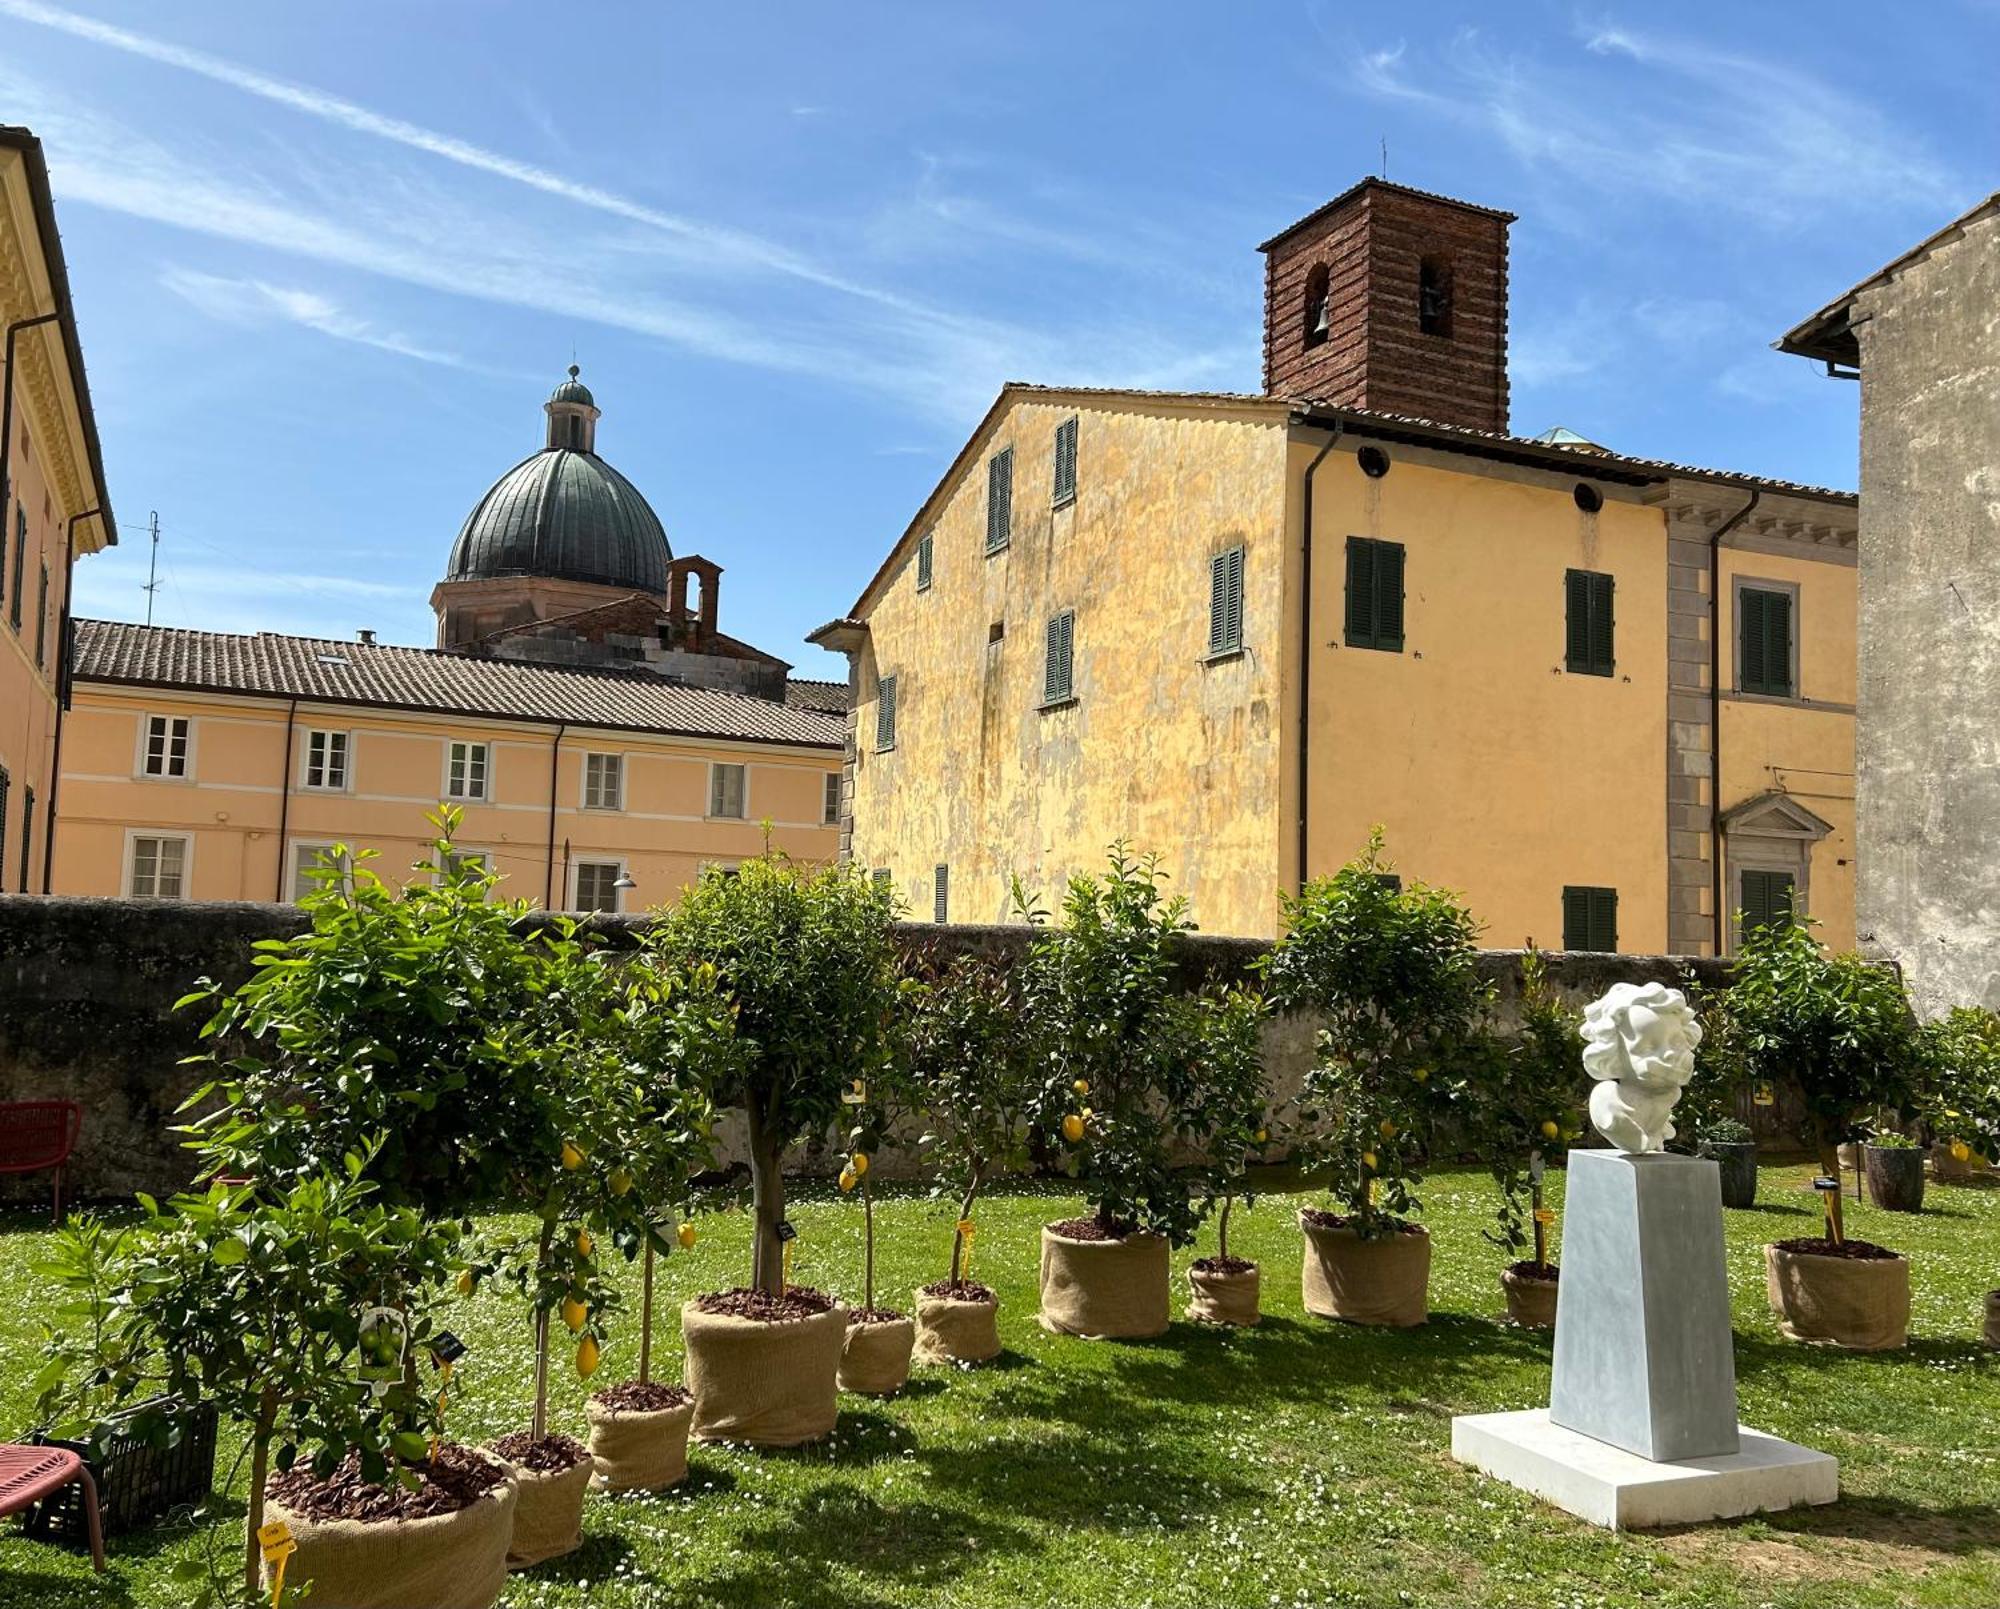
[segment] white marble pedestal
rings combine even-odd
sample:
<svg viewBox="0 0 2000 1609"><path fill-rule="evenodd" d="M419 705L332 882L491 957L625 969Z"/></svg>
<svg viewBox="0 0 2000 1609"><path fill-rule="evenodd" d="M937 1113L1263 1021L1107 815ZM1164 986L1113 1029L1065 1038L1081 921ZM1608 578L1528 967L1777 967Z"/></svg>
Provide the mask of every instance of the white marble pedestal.
<svg viewBox="0 0 2000 1609"><path fill-rule="evenodd" d="M1591 1523L1617 1530L1674 1526L1836 1501L1839 1490L1837 1461L1831 1456L1739 1425L1737 1452L1708 1457L1656 1462L1552 1423L1546 1409L1459 1416L1452 1421L1453 1458L1523 1489Z"/></svg>

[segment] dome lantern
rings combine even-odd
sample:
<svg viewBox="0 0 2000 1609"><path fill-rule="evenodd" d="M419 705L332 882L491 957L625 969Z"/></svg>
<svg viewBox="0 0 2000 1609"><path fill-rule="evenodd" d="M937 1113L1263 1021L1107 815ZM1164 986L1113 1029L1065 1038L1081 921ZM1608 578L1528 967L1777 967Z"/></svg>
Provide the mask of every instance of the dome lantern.
<svg viewBox="0 0 2000 1609"><path fill-rule="evenodd" d="M580 382L578 365L572 363L568 370L568 379L556 387L545 406L547 421L546 444L548 448L594 453L595 425L600 413L588 388Z"/></svg>

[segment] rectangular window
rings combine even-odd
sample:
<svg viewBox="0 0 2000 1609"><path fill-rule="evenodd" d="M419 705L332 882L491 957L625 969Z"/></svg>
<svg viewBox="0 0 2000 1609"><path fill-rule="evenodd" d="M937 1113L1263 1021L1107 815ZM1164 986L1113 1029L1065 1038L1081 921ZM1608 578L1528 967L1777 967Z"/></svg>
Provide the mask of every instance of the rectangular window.
<svg viewBox="0 0 2000 1609"><path fill-rule="evenodd" d="M1052 507L1061 507L1074 502L1077 492L1077 456L1078 420L1073 416L1057 426L1054 441L1053 487Z"/></svg>
<svg viewBox="0 0 2000 1609"><path fill-rule="evenodd" d="M307 789L342 792L348 785L348 750L349 734L343 731L311 730L306 734L304 784Z"/></svg>
<svg viewBox="0 0 2000 1609"><path fill-rule="evenodd" d="M894 674L880 678L876 714L875 748L878 752L893 749L896 745L897 709L897 678Z"/></svg>
<svg viewBox="0 0 2000 1609"><path fill-rule="evenodd" d="M154 715L146 718L145 739L141 766L142 774L151 777L184 778L188 773L190 718Z"/></svg>
<svg viewBox="0 0 2000 1609"><path fill-rule="evenodd" d="M617 913L620 907L620 891L614 886L623 870L617 862L578 862L575 874L575 891L573 909L583 912Z"/></svg>
<svg viewBox="0 0 2000 1609"><path fill-rule="evenodd" d="M46 564L42 564L40 571L36 620L36 637L35 656L38 667L47 670L46 657L48 618L49 573Z"/></svg>
<svg viewBox="0 0 2000 1609"><path fill-rule="evenodd" d="M746 815L746 767L742 764L715 763L711 765L710 816L725 819L743 819Z"/></svg>
<svg viewBox="0 0 2000 1609"><path fill-rule="evenodd" d="M836 824L840 821L842 786L842 775L838 772L829 772L825 776L823 810L823 821L827 826Z"/></svg>
<svg viewBox="0 0 2000 1609"><path fill-rule="evenodd" d="M1759 929L1789 918L1793 910L1794 880L1790 872L1746 868L1740 873L1742 904L1739 933L1745 937Z"/></svg>
<svg viewBox="0 0 2000 1609"><path fill-rule="evenodd" d="M458 801L483 801L489 797L488 786L490 759L490 747L485 741L451 740L448 745L446 797Z"/></svg>
<svg viewBox="0 0 2000 1609"><path fill-rule="evenodd" d="M587 809L614 811L622 810L622 755L611 753L586 753L584 757L584 779L583 806Z"/></svg>
<svg viewBox="0 0 2000 1609"><path fill-rule="evenodd" d="M986 551L990 553L1005 547L1011 539L1011 508L1013 452L1011 446L994 455L989 461L989 473L986 542Z"/></svg>
<svg viewBox="0 0 2000 1609"><path fill-rule="evenodd" d="M15 547L12 559L10 595L10 616L13 627L19 631L23 617L24 568L28 535L27 518L24 506L17 501L16 508Z"/></svg>
<svg viewBox="0 0 2000 1609"><path fill-rule="evenodd" d="M1569 568L1565 576L1566 614L1566 667L1572 673L1610 676L1614 673L1613 576L1604 573Z"/></svg>
<svg viewBox="0 0 2000 1609"><path fill-rule="evenodd" d="M1795 697L1793 669L1794 628L1793 613L1794 596L1790 591L1744 586L1737 590L1738 636L1738 691L1782 697Z"/></svg>
<svg viewBox="0 0 2000 1609"><path fill-rule="evenodd" d="M1208 651L1212 656L1240 651L1243 645L1244 548L1239 546L1211 557L1211 580Z"/></svg>
<svg viewBox="0 0 2000 1609"><path fill-rule="evenodd" d="M336 887L343 893L351 892L352 858L346 854L335 856L333 844L300 843L293 846L292 899L295 904L310 896Z"/></svg>
<svg viewBox="0 0 2000 1609"><path fill-rule="evenodd" d="M1045 642L1045 677L1043 705L1050 706L1070 701L1075 697L1073 669L1074 634L1074 611L1066 611L1054 617L1047 623Z"/></svg>
<svg viewBox="0 0 2000 1609"><path fill-rule="evenodd" d="M1562 896L1563 932L1562 948L1566 950L1614 952L1618 949L1617 928L1617 890L1610 888L1578 886L1566 886Z"/></svg>
<svg viewBox="0 0 2000 1609"><path fill-rule="evenodd" d="M878 890L888 891L892 889L892 872L886 868L875 868L872 873L873 884Z"/></svg>
<svg viewBox="0 0 2000 1609"><path fill-rule="evenodd" d="M133 897L169 899L185 898L188 839L180 836L139 835L132 838L131 867L127 893Z"/></svg>
<svg viewBox="0 0 2000 1609"><path fill-rule="evenodd" d="M22 836L19 859L19 892L25 894L30 891L30 860L34 836L36 795L33 787L23 787Z"/></svg>
<svg viewBox="0 0 2000 1609"><path fill-rule="evenodd" d="M934 544L932 535L927 534L919 540L916 553L916 576L915 587L917 591L926 591L931 587L933 578Z"/></svg>
<svg viewBox="0 0 2000 1609"><path fill-rule="evenodd" d="M1349 536L1347 543L1345 638L1347 646L1401 653L1404 646L1404 546L1399 543Z"/></svg>
<svg viewBox="0 0 2000 1609"><path fill-rule="evenodd" d="M935 923L944 924L948 919L949 887L949 865L939 864L934 867L933 900L933 919Z"/></svg>

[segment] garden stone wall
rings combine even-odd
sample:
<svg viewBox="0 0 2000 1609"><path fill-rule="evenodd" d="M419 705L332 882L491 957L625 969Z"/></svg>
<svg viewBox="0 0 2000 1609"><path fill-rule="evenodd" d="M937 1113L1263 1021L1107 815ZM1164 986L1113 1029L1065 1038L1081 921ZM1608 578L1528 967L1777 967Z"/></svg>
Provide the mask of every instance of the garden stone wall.
<svg viewBox="0 0 2000 1609"><path fill-rule="evenodd" d="M188 1181L189 1159L170 1130L177 1105L201 1080L201 1069L179 1065L198 1048L199 1009L176 1014L171 1006L205 975L230 987L249 975L256 940L291 936L307 925L304 913L290 905L0 896L0 1101L46 1098L77 1099L84 1108L82 1143L72 1164L70 1190L79 1197L117 1198L139 1191L164 1195ZM1720 963L1672 957L1559 953L1547 957L1550 983L1581 1005L1618 981L1720 982ZM898 935L910 949L1017 960L1028 940L1024 927L903 924ZM1244 978L1266 942L1196 934L1184 940L1183 963L1187 982ZM1315 1023L1288 1016L1267 1028L1267 1054L1275 1091L1293 1091L1314 1050ZM1522 952L1492 950L1481 955L1481 968L1494 986L1502 1031L1517 1026ZM0 1177L0 1202L47 1201L47 1176ZM646 917L596 919L608 943L629 947ZM908 1156L881 1158L887 1176L908 1170ZM825 1166L807 1155L804 1165L818 1174Z"/></svg>

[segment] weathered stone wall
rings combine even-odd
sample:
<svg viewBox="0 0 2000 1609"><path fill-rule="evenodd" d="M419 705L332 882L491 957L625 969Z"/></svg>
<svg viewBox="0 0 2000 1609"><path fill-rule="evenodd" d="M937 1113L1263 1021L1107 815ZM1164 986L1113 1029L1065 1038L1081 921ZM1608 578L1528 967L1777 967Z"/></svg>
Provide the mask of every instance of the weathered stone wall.
<svg viewBox="0 0 2000 1609"><path fill-rule="evenodd" d="M198 1047L199 1010L175 1014L171 1006L205 975L231 987L251 973L254 942L300 932L307 918L293 906L0 896L0 1100L71 1098L84 1104L83 1139L70 1176L73 1195L116 1198L140 1190L162 1195L187 1182L190 1160L170 1130L178 1103L201 1082L201 1070L179 1064ZM1580 1005L1618 981L1719 982L1718 963L1667 957L1557 953L1547 959L1551 983ZM905 924L898 932L907 945L1015 959L1028 938L1024 927ZM1240 978L1267 946L1263 941L1192 934L1184 943L1186 982ZM1278 1019L1268 1028L1267 1053L1275 1089L1294 1090L1314 1051L1315 1023L1296 1017ZM1504 1031L1518 1025L1521 952L1484 952L1481 967L1496 989L1498 1023ZM47 1201L47 1176L0 1177L0 1201ZM615 943L627 943L646 918L600 918L597 925ZM885 1167L892 1175L906 1159L889 1157Z"/></svg>
<svg viewBox="0 0 2000 1609"><path fill-rule="evenodd" d="M2000 1008L2000 725L2000 406L2000 214L1989 211L1859 294L1852 315L1862 352L1857 924L1860 940L1902 963L1918 1014L1929 1017L1960 1003Z"/></svg>

